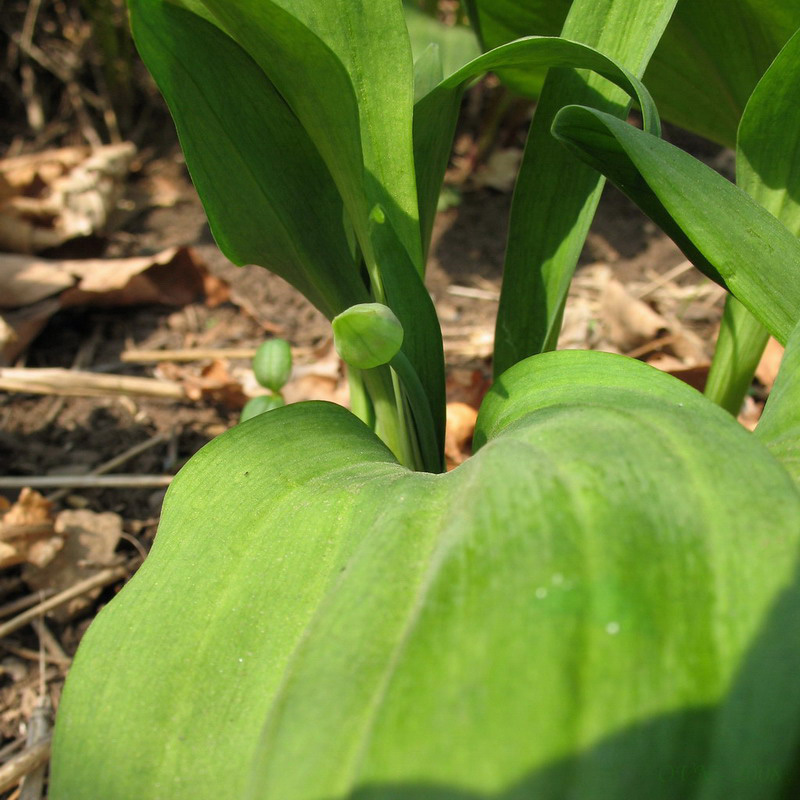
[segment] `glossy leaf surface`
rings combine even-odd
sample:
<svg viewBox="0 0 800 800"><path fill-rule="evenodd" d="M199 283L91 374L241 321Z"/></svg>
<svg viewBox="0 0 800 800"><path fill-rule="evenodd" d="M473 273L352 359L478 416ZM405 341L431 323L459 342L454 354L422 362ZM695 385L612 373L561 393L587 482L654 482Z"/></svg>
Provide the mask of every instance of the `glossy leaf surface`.
<svg viewBox="0 0 800 800"><path fill-rule="evenodd" d="M753 88L779 50L800 25L800 8L794 0L681 0L646 73L645 82L652 91L664 118L729 146L734 146L738 123ZM553 35L559 32L570 8L571 0L470 0L472 14L477 20L485 48L490 48L523 35ZM504 76L518 89L536 95L541 88L543 73L536 76L509 73Z"/></svg>
<svg viewBox="0 0 800 800"><path fill-rule="evenodd" d="M371 290L392 307L407 331L403 349L425 388L441 449L444 425L444 380L441 336L432 302L422 280L421 251L411 138L413 78L410 47L400 4L387 0L376 3L297 3L187 0L182 6L163 0L131 0L131 16L138 48L170 105L191 172L222 250L237 263L260 263L290 281L330 318L350 306L374 299L362 279L360 257L347 237L344 216L355 232L370 273ZM374 225L369 212L379 207L384 224Z"/></svg>
<svg viewBox="0 0 800 800"><path fill-rule="evenodd" d="M264 265L294 285L328 316L369 298L347 244L342 226L342 202L326 166L301 126L269 80L246 53L214 24L178 5L157 0L131 0L131 18L137 46L169 104L193 180L203 200L213 233L222 251L235 263Z"/></svg>
<svg viewBox="0 0 800 800"><path fill-rule="evenodd" d="M800 168L796 156L800 140L800 33L796 33L789 41L758 83L747 104L739 126L736 155L736 181L738 186L773 215L796 237L800 234ZM705 394L736 415L741 405L768 340L768 333L761 323L734 297L728 296Z"/></svg>
<svg viewBox="0 0 800 800"><path fill-rule="evenodd" d="M709 277L727 287L780 342L785 343L800 316L800 243L777 219L716 172L679 149L607 114L571 105L560 112L554 123L554 133L588 163L603 173L636 202L681 248L694 265Z"/></svg>
<svg viewBox="0 0 800 800"><path fill-rule="evenodd" d="M367 219L374 204L381 204L416 268L422 270L412 152L413 61L401 4L395 0L334 0L324 3L308 0L203 0L203 4L219 19L234 38L262 68L289 104L323 157L340 190L363 249L368 252Z"/></svg>
<svg viewBox="0 0 800 800"><path fill-rule="evenodd" d="M471 80L488 72L511 66L523 71L534 71L546 67L568 70L591 70L619 89L621 95L636 99L643 110L644 126L653 133L660 133L660 123L656 107L646 88L625 66L588 45L556 37L529 37L499 47L474 59L439 84L416 103L414 111L414 141L422 236L424 244L429 241L441 186L450 153L463 91Z"/></svg>
<svg viewBox="0 0 800 800"><path fill-rule="evenodd" d="M568 103L584 104L624 118L631 101L597 75L586 75L573 70L550 70L541 92L518 175L512 205L502 287L495 332L494 366L495 376L525 357L556 348L569 286L605 181L599 174L573 158L550 134L554 115ZM626 67L633 74L640 78L671 16L676 0L573 0L560 35L591 45Z"/></svg>
<svg viewBox="0 0 800 800"><path fill-rule="evenodd" d="M717 767L706 755L714 748L721 762L743 737L761 737L780 775L791 762L780 742L791 740L791 720L780 716L782 699L769 694L757 730L746 727L721 735L715 726L716 706L754 675L777 633L769 627L773 602L787 589L795 617L798 596L792 595L800 514L800 496L789 476L757 439L689 387L638 362L602 353L548 353L519 364L499 379L480 412L477 455L448 475L414 474L398 466L384 446L346 410L322 403L300 404L276 410L234 428L197 454L171 485L152 556L86 635L65 691L56 734L52 800L248 797L252 800L604 798L627 797L631 786L648 798L695 797Z"/></svg>

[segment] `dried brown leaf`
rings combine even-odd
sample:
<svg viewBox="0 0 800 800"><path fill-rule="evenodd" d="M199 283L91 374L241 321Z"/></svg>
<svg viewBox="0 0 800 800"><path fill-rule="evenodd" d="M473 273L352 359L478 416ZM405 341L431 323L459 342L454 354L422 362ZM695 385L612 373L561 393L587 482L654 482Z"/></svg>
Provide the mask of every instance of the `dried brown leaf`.
<svg viewBox="0 0 800 800"><path fill-rule="evenodd" d="M665 319L644 302L633 297L620 282L612 278L605 285L600 296L600 315L608 340L623 352L631 350L656 338L668 330L669 326Z"/></svg>
<svg viewBox="0 0 800 800"><path fill-rule="evenodd" d="M477 410L464 402L449 402L446 407L445 459L447 469L451 470L466 460L471 453L471 444L477 418Z"/></svg>
<svg viewBox="0 0 800 800"><path fill-rule="evenodd" d="M18 500L4 511L0 520L0 569L26 562L43 566L50 562L63 546L63 538L56 529L52 509L52 504L36 491L25 487L20 493Z"/></svg>
<svg viewBox="0 0 800 800"><path fill-rule="evenodd" d="M755 373L756 376L760 382L767 390L771 390L773 386L782 362L784 352L784 348L778 341L771 337L768 341L767 345Z"/></svg>
<svg viewBox="0 0 800 800"><path fill-rule="evenodd" d="M32 253L61 244L73 238L90 235L105 229L123 194L127 175L137 149L130 142L101 147L92 151L87 148L66 148L0 161L0 248L19 253Z"/></svg>
<svg viewBox="0 0 800 800"><path fill-rule="evenodd" d="M64 546L54 559L41 569L29 565L23 572L23 578L32 590L51 589L62 591L102 570L111 562L122 532L122 520L120 516L111 512L96 513L86 509L78 510L66 510L59 513L56 519L55 531L64 538ZM51 612L54 617L60 621L69 620L89 605L102 590L98 589L93 592L75 599Z"/></svg>
<svg viewBox="0 0 800 800"><path fill-rule="evenodd" d="M211 307L227 301L229 293L227 284L209 273L205 265L192 248L168 248L152 256L117 259L95 259L50 261L30 256L0 255L0 302L5 308L15 308L4 313L0 327L0 365L11 363L40 332L50 317L59 309L87 304L108 307L155 303L182 306L204 296ZM21 304L42 296L46 298L28 305ZM14 307L18 300L21 307Z"/></svg>

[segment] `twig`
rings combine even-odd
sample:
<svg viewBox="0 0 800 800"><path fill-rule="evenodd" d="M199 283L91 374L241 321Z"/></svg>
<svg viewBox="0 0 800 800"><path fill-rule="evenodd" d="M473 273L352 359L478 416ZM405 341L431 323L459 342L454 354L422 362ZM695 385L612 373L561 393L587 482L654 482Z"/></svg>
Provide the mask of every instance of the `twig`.
<svg viewBox="0 0 800 800"><path fill-rule="evenodd" d="M117 488L132 488L136 489L151 488L161 488L169 485L175 476L169 475L130 475L126 474L108 475L97 475L85 474L83 475L23 476L10 476L0 477L0 489L18 489L27 487L32 489L53 488L81 489L96 488L102 489Z"/></svg>
<svg viewBox="0 0 800 800"><path fill-rule="evenodd" d="M41 696L31 715L28 725L28 730L26 743L28 747L32 747L42 742L49 741L52 727L52 704L43 686ZM41 800L43 793L46 769L46 764L45 760L25 775L20 786L20 793L19 800Z"/></svg>
<svg viewBox="0 0 800 800"><path fill-rule="evenodd" d="M108 375L82 371L58 368L0 368L0 391L12 391L38 394L80 396L139 395L172 399L186 399L186 395L180 383L151 378L117 375Z"/></svg>
<svg viewBox="0 0 800 800"><path fill-rule="evenodd" d="M50 754L51 738L47 737L46 739L28 748L0 767L0 791L5 791L15 786L28 774L47 761Z"/></svg>
<svg viewBox="0 0 800 800"><path fill-rule="evenodd" d="M60 643L53 633L48 628L43 618L33 619L31 623L39 638L40 643L46 652L45 657L52 661L56 662L69 663L71 660L69 656L63 649Z"/></svg>
<svg viewBox="0 0 800 800"><path fill-rule="evenodd" d="M1 646L12 654L31 661L37 661L41 658L39 651L28 648L17 646L9 643L5 643ZM58 666L68 666L72 663L72 659L67 656L63 658L52 655L44 654L44 661Z"/></svg>
<svg viewBox="0 0 800 800"><path fill-rule="evenodd" d="M159 433L145 441L133 446L119 455L109 460L94 468L90 471L89 475L100 475L108 473L122 465L131 459L152 448L168 440L170 435L164 433ZM55 502L59 500L68 493L69 489L74 487L69 487L60 489L48 495L46 499L51 502Z"/></svg>
<svg viewBox="0 0 800 800"><path fill-rule="evenodd" d="M105 569L44 601L13 618L0 626L0 639L4 638L27 624L40 615L48 612L96 588L103 587L127 576L130 570L128 566L119 566Z"/></svg>
<svg viewBox="0 0 800 800"><path fill-rule="evenodd" d="M141 363L175 361L183 361L187 362L211 359L252 359L256 352L255 348L187 348L171 350L127 350L122 352L120 358L123 363Z"/></svg>
<svg viewBox="0 0 800 800"><path fill-rule="evenodd" d="M637 292L631 292L632 296L637 299L641 299L693 268L693 264L686 259Z"/></svg>
<svg viewBox="0 0 800 800"><path fill-rule="evenodd" d="M482 289L457 285L452 285L447 288L448 293L457 296L474 299L478 299L492 301L499 301L500 293L496 291L490 291Z"/></svg>
<svg viewBox="0 0 800 800"><path fill-rule="evenodd" d="M120 532L120 537L131 544L137 551L144 562L148 554L147 551L138 539L131 535L123 531Z"/></svg>
<svg viewBox="0 0 800 800"><path fill-rule="evenodd" d="M648 353L673 342L677 337L673 334L667 334L645 343L644 344L625 353L626 356L632 358L637 358Z"/></svg>
<svg viewBox="0 0 800 800"><path fill-rule="evenodd" d="M44 128L44 114L40 98L36 93L35 85L36 81L34 70L28 61L28 55L21 59L20 70L22 81L21 89L26 103L26 112L30 126L37 134ZM31 45L34 31L42 0L32 0L27 9L20 37L20 49L24 52Z"/></svg>
<svg viewBox="0 0 800 800"><path fill-rule="evenodd" d="M20 598L14 601L8 603L0 607L0 618L4 618L30 607L43 600L51 596L55 593L55 589L49 588Z"/></svg>
<svg viewBox="0 0 800 800"><path fill-rule="evenodd" d="M19 738L0 748L0 763L5 761L16 752L24 747L25 742L24 738Z"/></svg>

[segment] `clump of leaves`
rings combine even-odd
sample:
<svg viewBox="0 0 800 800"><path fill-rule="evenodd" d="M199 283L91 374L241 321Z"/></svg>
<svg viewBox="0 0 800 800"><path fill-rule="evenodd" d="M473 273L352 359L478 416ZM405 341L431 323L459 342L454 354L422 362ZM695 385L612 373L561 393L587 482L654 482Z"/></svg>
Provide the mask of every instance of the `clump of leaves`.
<svg viewBox="0 0 800 800"><path fill-rule="evenodd" d="M773 123L797 113L800 37L792 38L755 88L738 129L743 173L737 188L660 138L656 108L640 78L672 17L674 0L573 0L558 38L528 37L499 46L443 77L434 49L412 60L401 4L393 0L130 0L136 42L172 108L189 165L220 246L234 261L261 263L299 287L334 323L350 372L355 414L326 403L299 403L259 415L211 442L180 472L168 493L154 550L140 571L92 625L75 659L55 728L52 798L251 798L261 800L568 797L777 798L793 788L800 703L796 679L800 653L790 632L800 619L797 549L800 536L800 246L792 231L796 186L792 158L799 126ZM707 276L725 286L755 320L787 346L785 362L756 434L742 429L728 412L672 377L625 357L580 351L553 352L567 289L602 184L601 171L638 201ZM514 68L516 75L546 75L518 181L496 344L497 377L478 415L474 458L442 475L444 405L441 333L423 279L431 228L463 89L477 74ZM738 358L725 355L719 397L743 376ZM632 97L642 110L643 131L624 122Z"/></svg>

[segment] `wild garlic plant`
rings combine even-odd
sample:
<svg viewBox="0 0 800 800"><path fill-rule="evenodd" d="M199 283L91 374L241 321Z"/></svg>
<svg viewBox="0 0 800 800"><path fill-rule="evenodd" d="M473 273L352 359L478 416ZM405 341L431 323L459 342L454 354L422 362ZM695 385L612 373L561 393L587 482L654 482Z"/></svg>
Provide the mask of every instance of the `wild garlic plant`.
<svg viewBox="0 0 800 800"><path fill-rule="evenodd" d="M748 49L706 48L723 22L710 3L667 0L471 1L471 14L488 51L444 75L434 47L412 59L402 3L392 0L129 0L136 45L171 107L191 173L222 251L235 262L261 264L292 283L332 320L338 350L350 365L353 410L314 401L259 414L214 440L193 457L169 488L152 554L86 633L65 688L53 743L52 799L412 800L546 798L780 798L796 792L800 594L796 564L800 532L800 245L796 239L800 37L775 33L794 13L785 3L734 3L725 42L760 31L761 67L752 82ZM711 395L732 409L764 329L787 345L785 360L759 427L751 434L708 397L639 361L606 353L553 350L571 278L605 175L631 196L731 298ZM495 352L496 378L479 412L472 458L443 475L444 375L441 332L423 278L434 215L464 89L488 69L539 97L515 194ZM672 118L724 140L738 127L738 187L661 139L657 107L641 79L649 65ZM722 84L750 97L745 108L700 108L694 97ZM632 101L641 109L642 130L625 121Z"/></svg>

